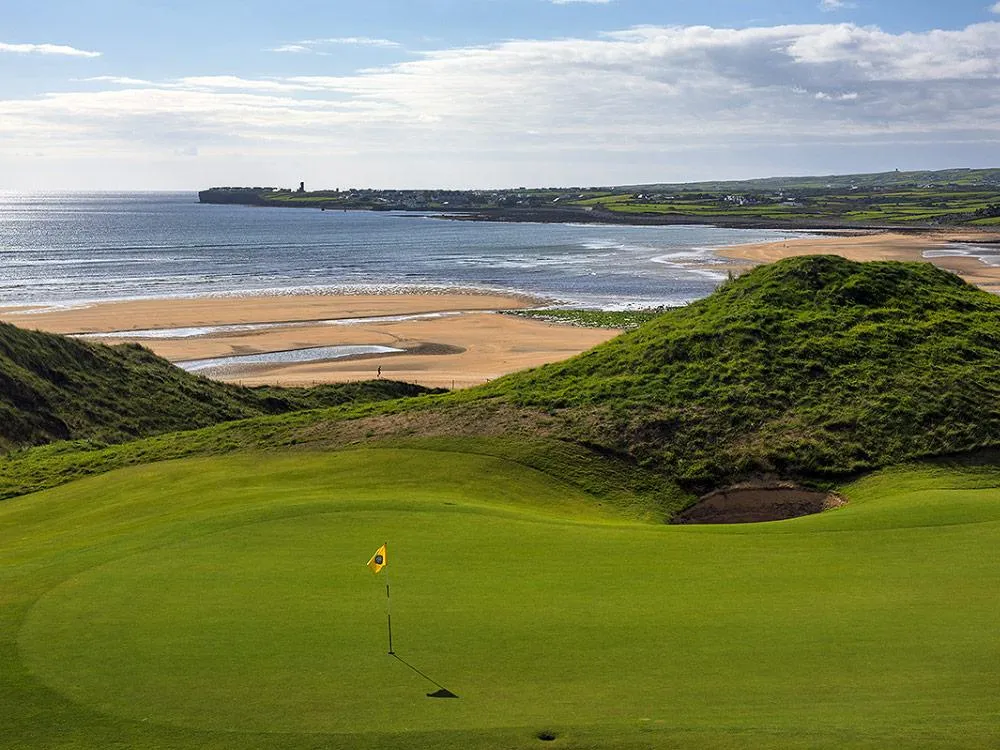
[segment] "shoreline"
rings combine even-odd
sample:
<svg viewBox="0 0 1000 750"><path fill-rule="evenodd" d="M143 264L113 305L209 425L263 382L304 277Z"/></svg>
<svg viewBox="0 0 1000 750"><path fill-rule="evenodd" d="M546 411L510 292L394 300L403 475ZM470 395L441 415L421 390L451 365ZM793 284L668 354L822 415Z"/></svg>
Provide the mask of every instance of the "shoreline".
<svg viewBox="0 0 1000 750"><path fill-rule="evenodd" d="M541 306L551 301L525 294L456 288L414 292L224 295L80 303L61 308L25 305L0 306L0 321L54 333L80 335L109 344L138 343L175 363L332 347L390 347L393 353L370 354L315 361L226 366L215 379L250 385L308 386L313 384L387 378L436 387L457 388L478 385L505 374L568 358L617 336L620 330L580 328L499 313ZM1000 234L967 231L863 232L851 229L818 231L815 236L764 243L751 243L712 249L737 272L795 255L834 254L858 261L885 260L930 262L992 292L1000 293L1000 265L991 266L971 255L949 254L926 258L923 253L961 245L1000 245Z"/></svg>
<svg viewBox="0 0 1000 750"><path fill-rule="evenodd" d="M734 229L755 229L796 232L854 232L858 233L881 232L920 233L940 231L939 227L928 226L906 226L879 224L860 224L823 219L789 219L779 223L774 218L758 218L750 216L728 215L699 216L679 213L620 213L612 211L565 208L508 208L445 211L434 208L432 217L443 220L495 223L576 223L615 226L709 226ZM956 231L978 231L974 228L956 225Z"/></svg>
<svg viewBox="0 0 1000 750"><path fill-rule="evenodd" d="M160 329L279 324L321 324L327 321L471 311L524 309L545 304L544 300L526 295L455 290L438 293L268 294L168 297L71 303L65 307L20 305L8 308L0 307L0 320L29 328L35 323L41 330L68 335L92 334Z"/></svg>
<svg viewBox="0 0 1000 750"><path fill-rule="evenodd" d="M291 208L326 211L386 212L401 215L429 215L436 219L479 222L538 223L573 223L647 226L704 225L724 228L771 229L793 231L853 231L932 232L941 230L941 225L931 224L910 225L874 222L870 223L805 215L793 218L760 217L742 214L716 214L701 216L689 213L617 212L601 206L567 205L516 205L478 207L472 204L457 206L428 204L417 206L389 202L375 203L365 201L343 204L339 190L336 195L324 190L299 194L288 191L276 191L283 194L280 200L273 199L274 188L222 188L214 187L198 191L199 203L207 205L240 205L253 208ZM946 231L979 231L974 225L958 223L946 226ZM520 193L524 188L516 190L508 189L497 191L503 193ZM616 191L627 190L622 185L608 189ZM392 193L415 191L377 191ZM738 193L742 188L733 187Z"/></svg>

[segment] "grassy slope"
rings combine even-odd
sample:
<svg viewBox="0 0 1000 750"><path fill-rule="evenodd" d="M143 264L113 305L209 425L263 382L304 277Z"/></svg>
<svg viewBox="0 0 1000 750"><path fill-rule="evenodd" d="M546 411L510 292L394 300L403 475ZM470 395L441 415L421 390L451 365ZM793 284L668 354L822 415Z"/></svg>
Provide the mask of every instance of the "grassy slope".
<svg viewBox="0 0 1000 750"><path fill-rule="evenodd" d="M0 504L0 745L21 748L424 748L538 747L538 732L555 732L560 747L978 748L997 745L1000 717L994 691L1000 662L995 550L1000 539L1000 473L994 468L917 467L870 477L844 490L853 502L841 510L789 522L726 528L663 527L626 522L564 483L510 462L453 452L386 449L325 454L260 454L162 463L109 474ZM400 657L461 696L458 701L431 701L423 696L435 687L385 654L384 584L364 567L365 559L389 539L395 645Z"/></svg>
<svg viewBox="0 0 1000 750"><path fill-rule="evenodd" d="M148 435L193 428L236 419L344 403L414 395L426 389L388 381L302 389L261 388L247 389L191 375L137 345L106 346L51 334L23 330L7 324L0 324L0 450L61 440L89 439L101 442L118 442Z"/></svg>
<svg viewBox="0 0 1000 750"><path fill-rule="evenodd" d="M855 263L832 256L791 259L758 269L726 284L710 297L672 312L573 359L502 378L482 388L452 396L468 400L492 398L532 408L558 411L578 438L641 458L698 490L764 473L810 480L837 477L922 456L965 451L1000 444L1000 368L1000 300L929 264Z"/></svg>
<svg viewBox="0 0 1000 750"><path fill-rule="evenodd" d="M102 448L63 443L22 452L0 462L0 501L119 468L186 457L280 450L300 444L307 449L333 449L357 445L357 431L336 439L338 431L352 416L363 425L365 420L356 415L380 407L373 405L338 409L338 420L331 411L303 412L285 416L223 424L192 432L174 433ZM514 437L444 437L398 438L382 441L383 446L414 446L433 451L455 451L498 458L546 474L580 490L592 500L610 506L631 517L664 521L693 500L667 476L611 455L603 455L571 442L522 435ZM380 444L366 437L364 444Z"/></svg>

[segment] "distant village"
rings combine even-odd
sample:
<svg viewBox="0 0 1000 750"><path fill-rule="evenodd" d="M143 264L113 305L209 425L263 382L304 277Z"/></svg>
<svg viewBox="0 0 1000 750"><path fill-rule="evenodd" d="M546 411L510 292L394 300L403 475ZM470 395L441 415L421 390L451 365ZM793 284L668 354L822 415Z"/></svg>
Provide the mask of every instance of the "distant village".
<svg viewBox="0 0 1000 750"><path fill-rule="evenodd" d="M610 195L616 192L610 188L596 188L532 189L525 188L488 190L394 190L363 188L354 188L313 191L306 191L304 182L296 189L266 186L244 187L214 187L199 193L200 202L210 203L281 204L346 209L389 210L474 210L491 208L567 206L578 201Z"/></svg>
<svg viewBox="0 0 1000 750"><path fill-rule="evenodd" d="M214 187L198 193L202 203L279 204L322 208L414 211L424 210L471 211L494 208L573 208L577 210L604 203L616 197L628 198L630 202L648 205L668 204L678 200L692 201L707 200L734 207L780 205L791 208L804 206L803 201L794 193L779 189L757 192L723 193L716 191L637 191L633 188L613 187L528 188L485 190L398 190L358 188L307 191L303 182L295 189L266 186L244 187ZM856 191L859 187L853 184L847 190Z"/></svg>
<svg viewBox="0 0 1000 750"><path fill-rule="evenodd" d="M604 187L519 188L482 190L335 188L310 192L303 181L295 188L264 186L242 187L214 187L199 193L201 203L317 208L321 210L425 211L449 214L451 218L499 221L571 221L656 224L704 222L728 226L796 226L804 228L970 225L996 230L1000 225L1000 169L958 170L931 172L903 172L817 177L769 178L744 181Z"/></svg>

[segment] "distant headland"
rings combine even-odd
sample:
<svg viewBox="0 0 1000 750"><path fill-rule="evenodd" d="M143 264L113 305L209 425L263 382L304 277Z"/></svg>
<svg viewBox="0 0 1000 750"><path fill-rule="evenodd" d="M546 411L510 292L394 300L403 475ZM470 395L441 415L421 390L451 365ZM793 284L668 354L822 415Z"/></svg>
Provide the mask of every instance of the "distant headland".
<svg viewBox="0 0 1000 750"><path fill-rule="evenodd" d="M436 212L446 218L481 221L579 222L646 225L701 224L735 227L773 227L815 229L932 229L954 225L1000 232L1000 169L952 169L946 170L756 179L752 180L606 187L528 188L488 190L416 190L342 189L307 191L303 182L296 189L269 187L215 187L198 192L201 203L350 210Z"/></svg>

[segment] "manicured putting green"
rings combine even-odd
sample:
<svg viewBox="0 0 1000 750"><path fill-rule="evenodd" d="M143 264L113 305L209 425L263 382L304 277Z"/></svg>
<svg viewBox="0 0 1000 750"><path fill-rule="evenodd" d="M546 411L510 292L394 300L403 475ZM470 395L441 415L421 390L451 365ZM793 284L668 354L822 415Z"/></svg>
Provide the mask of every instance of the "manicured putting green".
<svg viewBox="0 0 1000 750"><path fill-rule="evenodd" d="M263 747L311 747L306 737L324 736L322 746L393 745L406 732L439 748L537 742L537 734L552 733L563 746L716 746L835 747L849 746L982 747L997 738L1000 617L996 552L1000 536L1000 477L996 473L896 472L849 487L851 506L793 522L734 527L673 528L618 521L558 480L495 458L415 450L368 450L354 452L184 461L115 473L0 506L0 540L8 540L5 580L17 583L4 615L13 626L25 677L0 677L15 692L39 681L79 713L140 734L152 746L176 729L191 733L175 746L224 746L234 731ZM386 655L385 572L392 577L394 645L401 661ZM378 577L364 566L371 554L388 539L390 564ZM427 699L437 683L460 696L458 700Z"/></svg>

